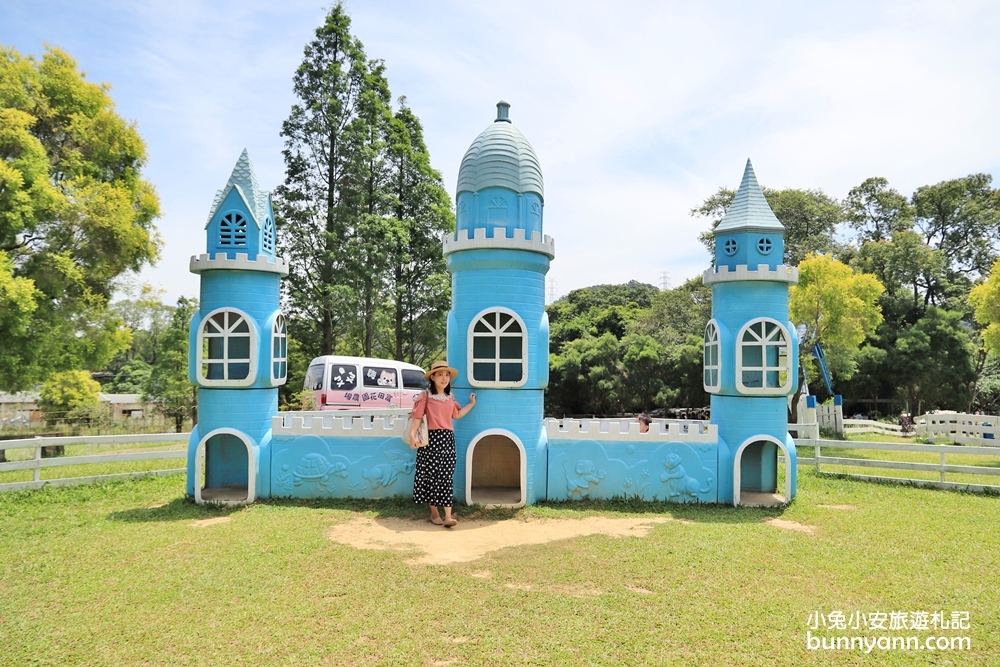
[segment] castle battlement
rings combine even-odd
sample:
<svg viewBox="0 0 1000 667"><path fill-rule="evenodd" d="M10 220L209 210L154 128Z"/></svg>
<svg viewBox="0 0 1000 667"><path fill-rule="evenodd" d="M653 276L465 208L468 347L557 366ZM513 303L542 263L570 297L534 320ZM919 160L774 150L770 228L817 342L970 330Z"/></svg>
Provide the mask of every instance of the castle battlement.
<svg viewBox="0 0 1000 667"><path fill-rule="evenodd" d="M798 283L798 268L785 265L779 265L772 271L767 264L760 264L754 271L746 265L737 265L735 271L730 271L728 266L721 266L706 270L703 275L703 281L704 285L733 281L744 281L748 280L782 282L793 284Z"/></svg>
<svg viewBox="0 0 1000 667"><path fill-rule="evenodd" d="M231 259L224 253L200 254L191 257L189 267L191 272L198 274L210 270L239 270L256 271L276 273L284 277L289 273L287 261L279 256L273 259L264 254L258 254L255 259L250 259L247 253L237 253L235 259Z"/></svg>
<svg viewBox="0 0 1000 667"><path fill-rule="evenodd" d="M443 237L444 255L463 250L484 248L493 249L508 249L527 250L541 253L547 255L551 259L555 257L554 240L551 236L543 235L539 232L533 232L527 237L525 229L512 229L512 235L507 235L508 230L504 228L494 228L492 237L487 237L485 228L476 228L472 230L458 230L454 235L446 233Z"/></svg>
<svg viewBox="0 0 1000 667"><path fill-rule="evenodd" d="M288 411L272 417L272 433L275 439L283 436L292 437L306 435L315 435L323 437L365 437L378 438L401 437L406 423L406 415L396 414L372 414L364 415L350 414L340 415L330 411Z"/></svg>
<svg viewBox="0 0 1000 667"><path fill-rule="evenodd" d="M549 441L558 440L585 440L641 442L673 442L718 443L718 427L714 424L690 420L666 422L654 421L646 433L639 433L639 424L633 419L626 420L612 419L560 419L546 419L546 428Z"/></svg>

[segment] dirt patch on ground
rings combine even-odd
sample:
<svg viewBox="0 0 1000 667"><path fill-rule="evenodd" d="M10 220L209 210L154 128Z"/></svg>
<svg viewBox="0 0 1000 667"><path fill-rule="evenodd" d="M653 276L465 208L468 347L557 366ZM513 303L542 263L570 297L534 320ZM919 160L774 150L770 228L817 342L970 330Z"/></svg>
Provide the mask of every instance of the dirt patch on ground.
<svg viewBox="0 0 1000 667"><path fill-rule="evenodd" d="M422 520L360 517L346 523L334 526L328 534L329 538L342 544L362 549L409 551L419 551L423 554L407 561L411 564L445 564L477 560L492 551L512 546L544 543L594 534L601 534L613 537L644 537L654 525L670 521L667 517L644 518L616 518L590 517L583 519L539 519L499 521L463 520L454 528L446 529Z"/></svg>
<svg viewBox="0 0 1000 667"><path fill-rule="evenodd" d="M818 504L817 507L829 509L840 510L855 510L858 508L852 505L846 504L841 505L835 504Z"/></svg>
<svg viewBox="0 0 1000 667"><path fill-rule="evenodd" d="M232 517L224 516L222 517L216 517L207 519L197 520L190 524L193 527L205 527L216 524L227 522L231 520Z"/></svg>
<svg viewBox="0 0 1000 667"><path fill-rule="evenodd" d="M782 529L805 533L810 535L814 535L816 531L815 527L788 520L777 518L766 519L764 523Z"/></svg>

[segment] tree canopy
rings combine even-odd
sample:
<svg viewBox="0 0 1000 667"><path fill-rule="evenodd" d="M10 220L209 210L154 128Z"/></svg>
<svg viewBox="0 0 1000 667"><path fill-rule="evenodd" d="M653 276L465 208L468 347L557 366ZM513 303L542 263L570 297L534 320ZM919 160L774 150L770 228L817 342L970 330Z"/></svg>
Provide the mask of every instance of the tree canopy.
<svg viewBox="0 0 1000 667"><path fill-rule="evenodd" d="M160 210L154 187L140 175L147 153L135 125L116 114L108 85L88 82L74 59L60 49L48 48L40 61L0 44L0 306L0 339L10 342L0 363L0 390L16 390L32 386L54 370L103 367L117 352L129 346L129 332L106 307L117 277L125 271L137 271L157 258L159 241L153 222Z"/></svg>
<svg viewBox="0 0 1000 667"><path fill-rule="evenodd" d="M366 58L362 43L350 33L350 18L341 3L332 8L306 48L304 58L292 80L297 101L282 127L286 178L274 193L282 253L290 259L290 272L284 287L291 333L309 354L349 353L388 356L426 364L444 348L444 325L450 285L445 272L439 235L454 228L451 201L443 187L440 174L431 167L420 121L401 97L394 112L383 62Z"/></svg>

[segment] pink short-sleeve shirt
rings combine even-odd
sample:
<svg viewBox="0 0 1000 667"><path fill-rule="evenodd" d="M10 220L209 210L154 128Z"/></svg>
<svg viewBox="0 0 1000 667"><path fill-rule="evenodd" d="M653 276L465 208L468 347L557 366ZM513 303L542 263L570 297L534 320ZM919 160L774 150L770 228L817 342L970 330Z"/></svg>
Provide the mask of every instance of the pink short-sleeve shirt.
<svg viewBox="0 0 1000 667"><path fill-rule="evenodd" d="M420 420L426 413L429 430L441 429L454 430L452 420L457 418L461 408L452 395L440 394L430 395L426 391L415 403L411 414L414 420Z"/></svg>

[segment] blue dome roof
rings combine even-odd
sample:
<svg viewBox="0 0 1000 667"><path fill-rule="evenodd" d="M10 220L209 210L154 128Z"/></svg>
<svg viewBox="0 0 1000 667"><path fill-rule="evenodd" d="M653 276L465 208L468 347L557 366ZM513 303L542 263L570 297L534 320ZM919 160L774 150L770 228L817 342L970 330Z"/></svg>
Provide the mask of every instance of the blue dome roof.
<svg viewBox="0 0 1000 667"><path fill-rule="evenodd" d="M458 178L458 192L476 192L488 187L504 187L519 193L533 192L544 198L542 171L537 157L529 142L519 130L512 125L508 117L509 104L502 101L497 104L498 114L497 120L477 137L464 156Z"/></svg>

